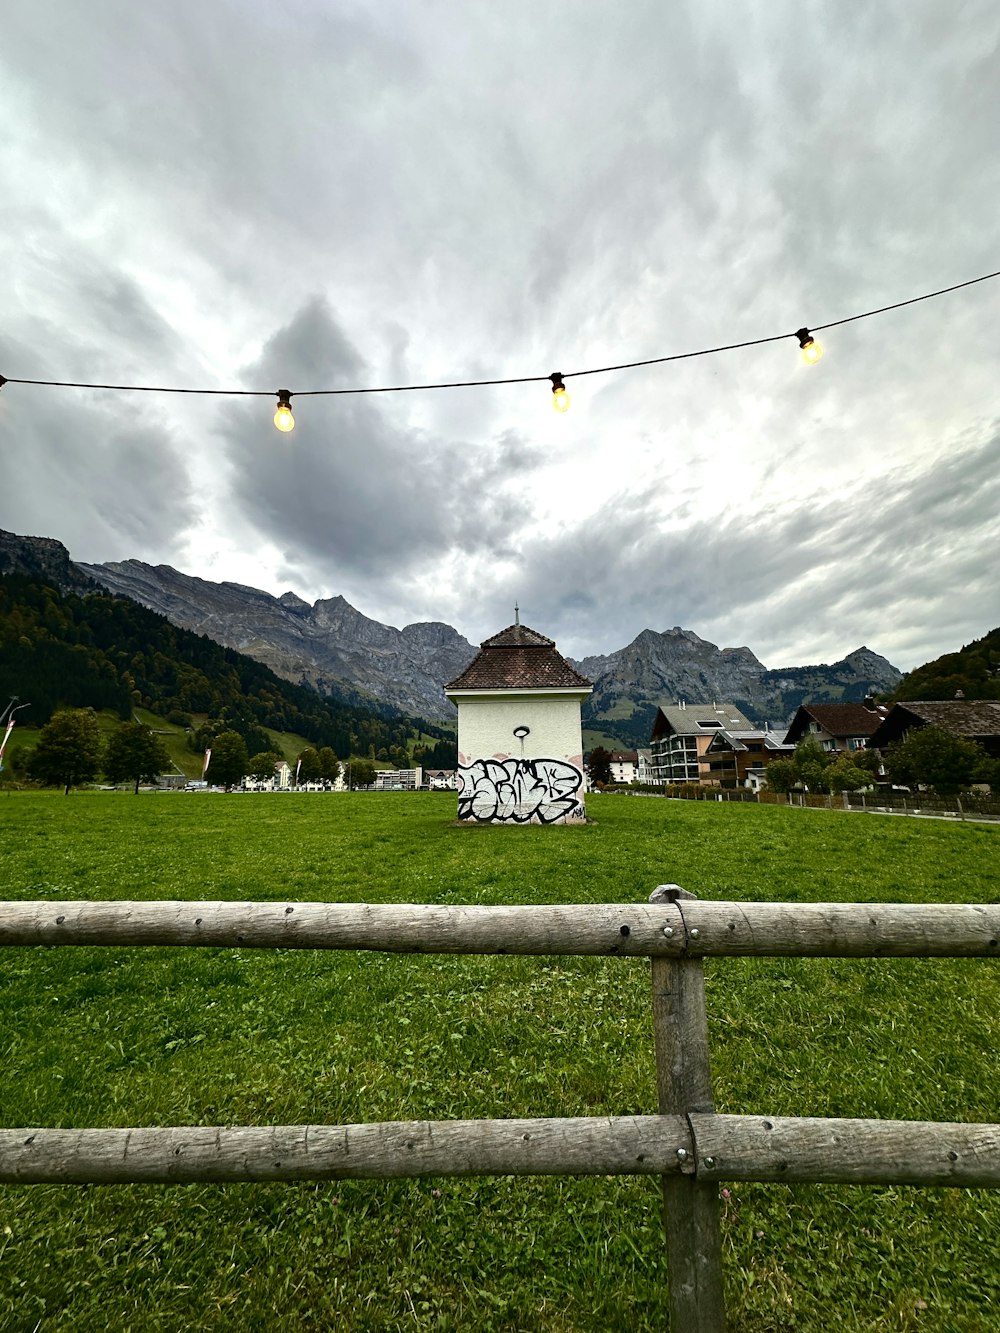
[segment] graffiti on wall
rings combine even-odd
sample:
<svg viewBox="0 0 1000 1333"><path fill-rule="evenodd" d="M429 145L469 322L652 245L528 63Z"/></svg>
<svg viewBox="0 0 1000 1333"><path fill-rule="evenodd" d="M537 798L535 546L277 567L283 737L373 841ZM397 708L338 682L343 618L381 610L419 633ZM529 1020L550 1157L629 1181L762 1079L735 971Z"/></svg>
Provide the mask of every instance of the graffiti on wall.
<svg viewBox="0 0 1000 1333"><path fill-rule="evenodd" d="M582 798L583 772L563 759L502 759L481 759L459 769L458 819L493 823L549 823L586 819Z"/></svg>

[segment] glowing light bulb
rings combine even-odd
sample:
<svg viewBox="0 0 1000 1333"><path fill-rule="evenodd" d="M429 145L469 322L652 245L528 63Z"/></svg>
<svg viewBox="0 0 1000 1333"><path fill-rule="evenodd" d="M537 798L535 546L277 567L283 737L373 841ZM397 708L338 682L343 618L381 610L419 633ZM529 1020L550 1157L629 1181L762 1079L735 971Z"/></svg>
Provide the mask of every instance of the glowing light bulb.
<svg viewBox="0 0 1000 1333"><path fill-rule="evenodd" d="M280 390L276 393L278 397L278 407L273 418L275 427L280 431L287 433L294 429L295 424L290 403L291 392L287 390Z"/></svg>
<svg viewBox="0 0 1000 1333"><path fill-rule="evenodd" d="M563 413L569 409L571 400L563 382L563 377L561 373L554 373L549 376L552 382L553 406L556 411Z"/></svg>
<svg viewBox="0 0 1000 1333"><path fill-rule="evenodd" d="M796 332L803 359L808 364L815 364L823 355L822 347L814 339L808 328L802 328Z"/></svg>

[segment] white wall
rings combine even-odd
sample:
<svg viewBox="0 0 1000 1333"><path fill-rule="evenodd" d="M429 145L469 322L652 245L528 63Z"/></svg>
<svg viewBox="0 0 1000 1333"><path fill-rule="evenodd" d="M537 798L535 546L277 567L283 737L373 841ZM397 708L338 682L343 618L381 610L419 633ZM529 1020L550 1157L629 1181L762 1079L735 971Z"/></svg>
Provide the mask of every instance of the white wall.
<svg viewBox="0 0 1000 1333"><path fill-rule="evenodd" d="M454 698L458 706L459 818L479 822L523 824L580 822L585 820L580 693L503 693ZM517 737L514 730L527 727L527 735Z"/></svg>
<svg viewBox="0 0 1000 1333"><path fill-rule="evenodd" d="M504 696L458 697L458 748L460 765L466 765L476 759L495 758L555 758L573 763L582 769L581 701L579 695L519 695L512 691ZM518 726L527 726L530 730L523 742L513 734Z"/></svg>

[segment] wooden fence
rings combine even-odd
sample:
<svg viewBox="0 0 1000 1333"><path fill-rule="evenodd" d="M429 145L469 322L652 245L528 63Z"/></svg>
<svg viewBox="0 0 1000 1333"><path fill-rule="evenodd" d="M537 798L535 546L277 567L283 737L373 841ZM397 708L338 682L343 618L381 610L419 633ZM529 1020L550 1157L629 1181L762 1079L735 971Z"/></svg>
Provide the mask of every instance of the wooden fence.
<svg viewBox="0 0 1000 1333"><path fill-rule="evenodd" d="M12 1128L0 1130L0 1183L112 1183L550 1174L598 1175L651 1174L662 1177L671 1320L675 1333L719 1333L725 1328L717 1183L732 1180L1000 1187L1000 1125L715 1114L710 1080L703 961L704 956L995 957L1000 953L1000 905L805 904L701 902L675 885L665 885L640 905L477 907L250 902L0 902L0 946L107 945L318 948L428 953L650 957L659 1115L248 1128L196 1127L67 1130Z"/></svg>

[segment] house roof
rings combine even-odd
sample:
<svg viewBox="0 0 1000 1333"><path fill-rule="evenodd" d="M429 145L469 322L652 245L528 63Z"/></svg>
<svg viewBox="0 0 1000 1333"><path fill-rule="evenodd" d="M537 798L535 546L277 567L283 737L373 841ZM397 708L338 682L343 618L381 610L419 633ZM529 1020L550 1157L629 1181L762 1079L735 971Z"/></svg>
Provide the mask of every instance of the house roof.
<svg viewBox="0 0 1000 1333"><path fill-rule="evenodd" d="M870 737L886 717L885 711L873 710L860 703L824 704L802 704L797 711L786 733L786 740L790 743L796 742L805 735L810 721L814 721L834 738L859 737Z"/></svg>
<svg viewBox="0 0 1000 1333"><path fill-rule="evenodd" d="M638 755L636 751L613 751L609 752L609 762L638 764Z"/></svg>
<svg viewBox="0 0 1000 1333"><path fill-rule="evenodd" d="M716 702L712 703L659 704L652 732L652 739L671 734L692 735L711 735L722 729L753 730L753 724L731 702Z"/></svg>
<svg viewBox="0 0 1000 1333"><path fill-rule="evenodd" d="M884 746L901 737L906 730L924 725L932 725L952 734L976 739L1000 737L1000 701L953 700L949 701L910 701L895 704L871 738L872 747Z"/></svg>
<svg viewBox="0 0 1000 1333"><path fill-rule="evenodd" d="M553 641L524 625L515 624L482 642L479 654L461 674L445 686L445 690L506 689L590 689L592 683L572 667L558 652Z"/></svg>
<svg viewBox="0 0 1000 1333"><path fill-rule="evenodd" d="M518 622L497 633L481 643L481 649L492 648L523 647L555 647L554 640L548 638Z"/></svg>
<svg viewBox="0 0 1000 1333"><path fill-rule="evenodd" d="M717 732L709 746L709 750L718 749L731 749L736 752L749 750L748 741L762 741L766 751L791 751L794 747L786 743L784 731L780 731L756 729L750 730L729 729L723 728ZM723 739L717 744L718 737Z"/></svg>

